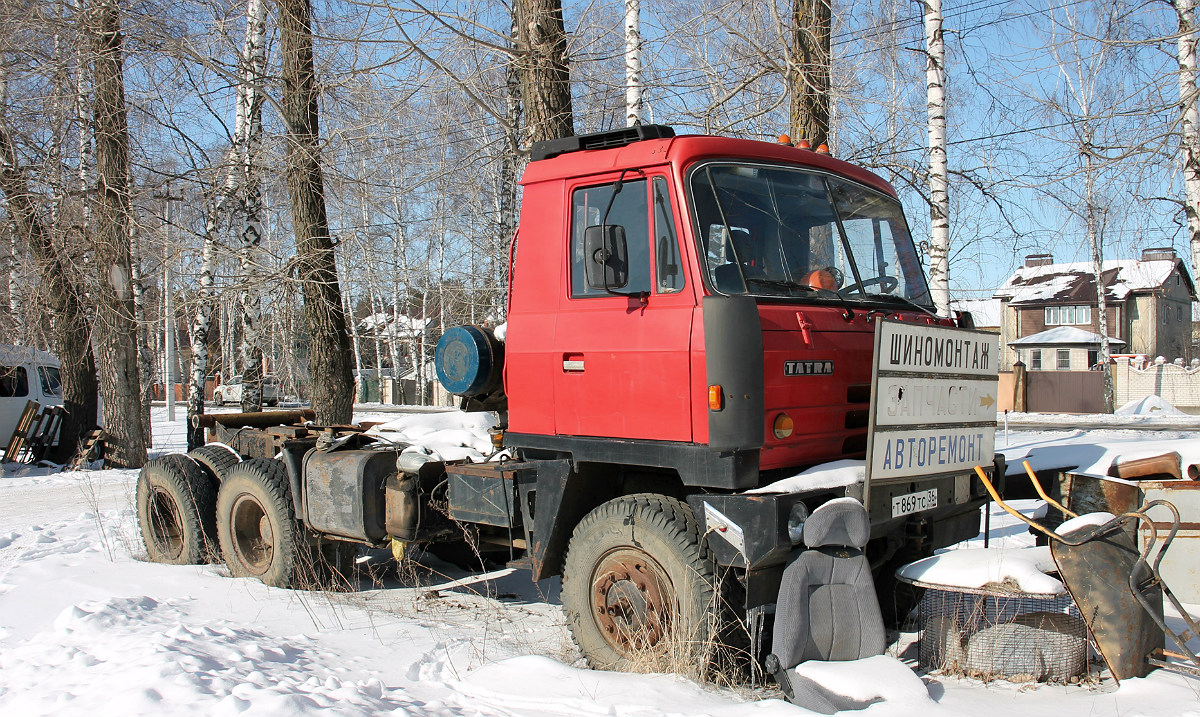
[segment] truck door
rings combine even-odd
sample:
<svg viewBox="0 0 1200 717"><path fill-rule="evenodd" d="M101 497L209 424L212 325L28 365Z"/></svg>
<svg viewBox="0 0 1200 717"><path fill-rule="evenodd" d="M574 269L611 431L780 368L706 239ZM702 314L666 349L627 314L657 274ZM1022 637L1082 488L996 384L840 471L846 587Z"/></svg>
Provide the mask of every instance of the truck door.
<svg viewBox="0 0 1200 717"><path fill-rule="evenodd" d="M561 370L555 372L555 428L558 435L566 435L688 442L692 440L689 348L692 317L696 305L695 288L687 281L674 206L666 175L649 173L630 179L628 173L614 199L615 175L602 184L584 181L570 189L570 224L566 274L571 278L556 319L555 345L561 355ZM587 287L584 271L584 229L603 222L624 227L629 256L629 281L619 295Z"/></svg>

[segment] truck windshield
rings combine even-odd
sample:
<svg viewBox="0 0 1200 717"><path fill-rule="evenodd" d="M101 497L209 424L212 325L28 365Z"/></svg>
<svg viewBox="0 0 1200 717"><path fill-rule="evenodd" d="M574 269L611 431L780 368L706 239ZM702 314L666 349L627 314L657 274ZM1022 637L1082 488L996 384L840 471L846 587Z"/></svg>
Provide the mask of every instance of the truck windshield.
<svg viewBox="0 0 1200 717"><path fill-rule="evenodd" d="M898 297L927 307L933 303L900 206L895 199L861 185L829 175L785 167L710 162L692 172L690 194L699 231L698 235L711 286L721 293L779 297L817 297L885 300Z"/></svg>

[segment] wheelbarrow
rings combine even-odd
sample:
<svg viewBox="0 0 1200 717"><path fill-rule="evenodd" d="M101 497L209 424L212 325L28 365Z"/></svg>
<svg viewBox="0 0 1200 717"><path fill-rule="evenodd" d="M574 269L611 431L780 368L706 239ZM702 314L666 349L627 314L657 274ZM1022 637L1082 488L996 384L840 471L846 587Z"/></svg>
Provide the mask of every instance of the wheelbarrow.
<svg viewBox="0 0 1200 717"><path fill-rule="evenodd" d="M1097 649L1115 680L1144 676L1156 666L1200 677L1200 658L1186 644L1200 633L1200 625L1187 611L1162 580L1158 566L1180 527L1180 516L1176 506L1165 500L1150 500L1137 509L1101 522L1083 522L1065 532L1053 530L1022 514L1003 501L982 467L974 468L995 504L1046 537L1061 580L1077 605ZM1173 522L1162 544L1157 541L1158 527L1146 512L1159 505L1171 513ZM1080 517L1047 494L1027 461L1023 465L1038 495L1069 518ZM1187 626L1178 634L1166 624L1162 598L1167 598ZM1139 549L1137 541L1138 526L1149 532L1149 540ZM1177 651L1165 650L1165 637L1170 639Z"/></svg>

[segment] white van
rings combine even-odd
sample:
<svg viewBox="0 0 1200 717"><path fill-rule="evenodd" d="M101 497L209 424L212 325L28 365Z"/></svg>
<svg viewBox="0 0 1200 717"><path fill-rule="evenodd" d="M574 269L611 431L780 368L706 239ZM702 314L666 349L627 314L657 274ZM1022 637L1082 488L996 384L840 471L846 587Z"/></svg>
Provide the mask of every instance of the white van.
<svg viewBox="0 0 1200 717"><path fill-rule="evenodd" d="M34 348L4 344L0 344L0 449L7 445L28 401L32 400L44 405L63 405L60 377L60 361L51 354Z"/></svg>

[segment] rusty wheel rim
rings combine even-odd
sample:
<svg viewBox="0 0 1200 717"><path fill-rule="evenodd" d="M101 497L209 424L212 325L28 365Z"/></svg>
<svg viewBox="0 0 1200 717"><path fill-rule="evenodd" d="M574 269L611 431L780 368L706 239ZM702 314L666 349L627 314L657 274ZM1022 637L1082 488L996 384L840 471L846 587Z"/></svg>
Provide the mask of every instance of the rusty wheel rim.
<svg viewBox="0 0 1200 717"><path fill-rule="evenodd" d="M233 546L240 563L254 575L262 575L268 570L273 560L274 548L273 531L270 520L261 504L252 495L242 494L234 503L232 510L231 530Z"/></svg>
<svg viewBox="0 0 1200 717"><path fill-rule="evenodd" d="M652 648L659 644L670 631L676 603L675 591L664 569L654 560L640 550L628 548L618 548L608 553L599 560L592 579L592 596L593 616L602 636L611 647L623 655Z"/></svg>
<svg viewBox="0 0 1200 717"><path fill-rule="evenodd" d="M183 526L180 509L175 500L168 492L153 488L149 501L149 522L153 540L156 546L167 560L178 559L184 550Z"/></svg>

